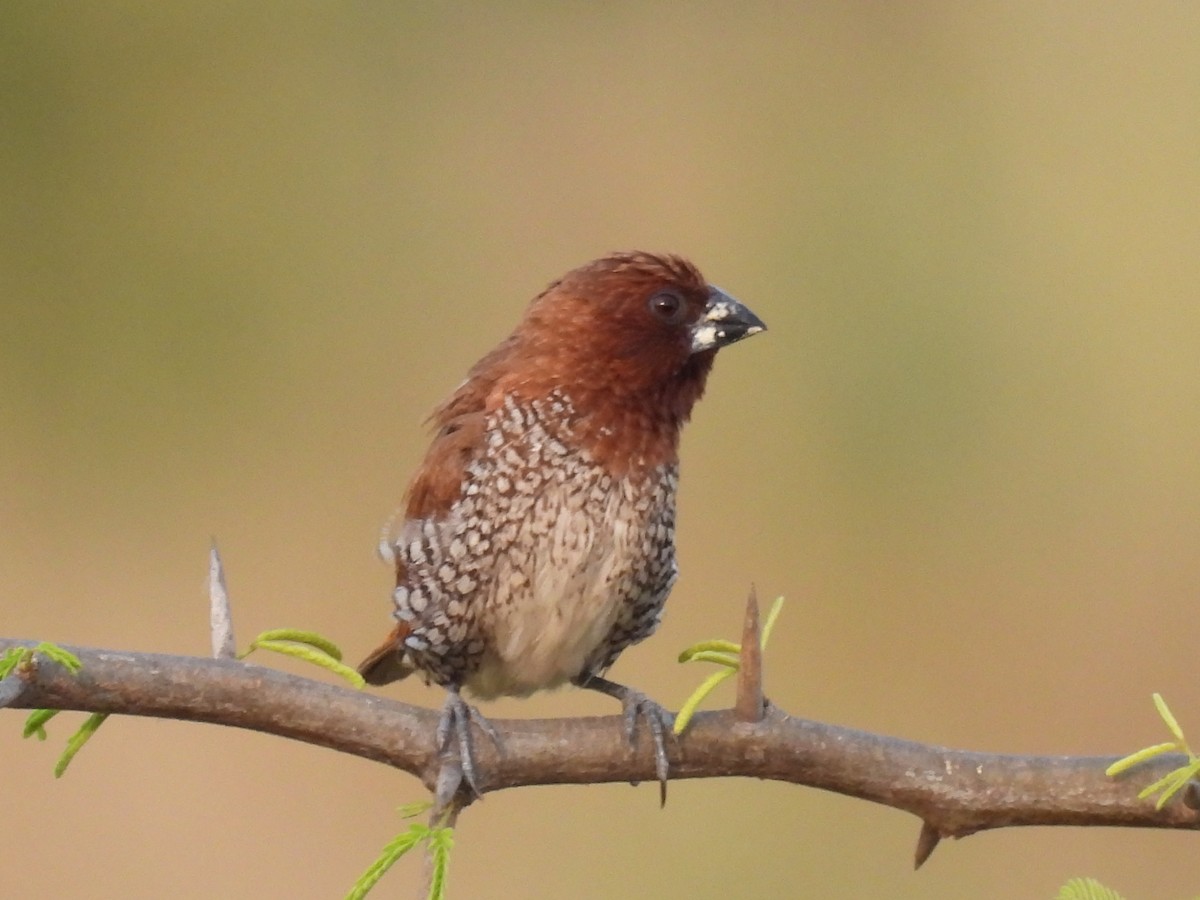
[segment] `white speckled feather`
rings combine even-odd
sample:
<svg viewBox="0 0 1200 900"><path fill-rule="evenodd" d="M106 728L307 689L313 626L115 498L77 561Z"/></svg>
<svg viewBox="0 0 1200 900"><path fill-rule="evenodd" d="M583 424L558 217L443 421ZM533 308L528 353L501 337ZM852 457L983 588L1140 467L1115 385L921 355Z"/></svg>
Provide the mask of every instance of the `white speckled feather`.
<svg viewBox="0 0 1200 900"><path fill-rule="evenodd" d="M570 449L571 404L558 396L519 407L511 398L489 419L485 454L467 468L468 482L449 515L436 522L413 520L406 523L392 545L408 576L396 590L397 618L413 627L405 642L409 664L438 679L453 676L478 697L525 696L537 690L558 686L581 674L602 672L625 647L652 634L677 573L673 546L676 466L668 463L635 479L613 479L582 450Z"/></svg>

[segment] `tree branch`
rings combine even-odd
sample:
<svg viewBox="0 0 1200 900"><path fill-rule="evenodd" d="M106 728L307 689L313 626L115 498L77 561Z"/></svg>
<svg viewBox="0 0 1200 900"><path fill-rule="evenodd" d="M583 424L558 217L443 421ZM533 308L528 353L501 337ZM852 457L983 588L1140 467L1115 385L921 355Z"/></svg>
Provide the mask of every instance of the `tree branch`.
<svg viewBox="0 0 1200 900"><path fill-rule="evenodd" d="M1136 796L1139 789L1187 762L1180 754L1159 757L1114 780L1103 772L1117 757L1019 756L953 750L792 717L769 703L760 722L742 722L733 710L698 714L682 738L668 744L672 780L737 776L783 781L837 792L910 812L922 819L918 866L943 837L962 837L981 830L1018 825L1084 825L1200 829L1200 813L1185 802L1173 801L1160 811ZM435 791L441 763L433 745L438 712L237 661L66 647L81 659L84 668L75 676L41 657L0 683L0 695L13 707L88 711L200 721L261 731L374 760L411 773ZM636 752L629 751L621 716L541 720L491 720L503 738L503 755L486 739L475 744L484 792L531 785L654 781L653 746L643 735ZM0 638L0 652L35 642ZM20 691L8 682L24 681Z"/></svg>

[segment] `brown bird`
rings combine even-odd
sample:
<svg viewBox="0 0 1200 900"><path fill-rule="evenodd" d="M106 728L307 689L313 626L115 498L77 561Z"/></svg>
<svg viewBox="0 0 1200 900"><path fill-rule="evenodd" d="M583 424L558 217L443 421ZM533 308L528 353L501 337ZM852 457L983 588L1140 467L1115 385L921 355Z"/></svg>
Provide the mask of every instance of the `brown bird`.
<svg viewBox="0 0 1200 900"><path fill-rule="evenodd" d="M469 732L473 720L496 741L496 732L459 694L464 688L477 697L522 696L570 682L620 699L631 744L639 715L645 719L654 739L658 777L665 793L667 762L664 741L673 717L643 694L601 677L624 649L654 633L677 573L674 542L679 433L704 389L717 349L765 329L764 323L739 302L707 283L693 265L679 257L630 252L598 259L566 274L533 300L515 331L471 369L466 380L430 417L437 433L408 488L402 525L386 538L380 549L396 566L395 629L358 669L370 684L382 685L417 671L449 691L436 737L443 756L457 750L464 780L479 794Z"/></svg>

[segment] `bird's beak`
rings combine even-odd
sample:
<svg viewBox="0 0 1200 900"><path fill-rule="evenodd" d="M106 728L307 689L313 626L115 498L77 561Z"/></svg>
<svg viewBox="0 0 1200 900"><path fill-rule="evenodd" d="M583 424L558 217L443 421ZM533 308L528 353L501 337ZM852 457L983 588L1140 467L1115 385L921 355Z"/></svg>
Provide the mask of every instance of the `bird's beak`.
<svg viewBox="0 0 1200 900"><path fill-rule="evenodd" d="M719 348L766 330L766 324L744 305L719 289L710 286L708 303L703 314L693 326L691 332L692 337L691 352L695 353Z"/></svg>

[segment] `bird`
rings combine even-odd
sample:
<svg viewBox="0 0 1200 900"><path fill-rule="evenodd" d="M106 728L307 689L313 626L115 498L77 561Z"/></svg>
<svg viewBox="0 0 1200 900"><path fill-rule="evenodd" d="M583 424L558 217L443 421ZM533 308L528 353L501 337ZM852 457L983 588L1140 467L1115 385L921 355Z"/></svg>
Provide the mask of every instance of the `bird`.
<svg viewBox="0 0 1200 900"><path fill-rule="evenodd" d="M442 760L457 755L462 777L476 796L481 796L470 728L472 721L500 747L497 731L462 694L483 700L528 694L569 684L607 694L622 702L627 738L634 747L638 720L644 719L651 733L663 802L669 770L664 738L674 717L644 694L603 676L621 653L655 632L678 574L675 540L680 431L703 393L717 350L767 328L749 308L706 281L694 264L679 256L636 251L608 254L564 274L533 299L513 332L471 368L466 378L429 417L434 437L379 548L395 569L394 628L358 668L367 683L380 686L416 673L447 691L435 738Z"/></svg>

